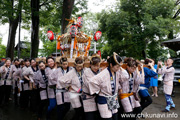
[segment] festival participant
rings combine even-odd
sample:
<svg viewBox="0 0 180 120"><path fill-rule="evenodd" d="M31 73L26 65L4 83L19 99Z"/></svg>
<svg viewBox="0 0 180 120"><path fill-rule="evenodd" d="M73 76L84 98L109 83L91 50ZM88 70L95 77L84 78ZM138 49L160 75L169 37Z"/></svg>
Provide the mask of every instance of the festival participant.
<svg viewBox="0 0 180 120"><path fill-rule="evenodd" d="M20 82L20 91L21 89L20 98L20 105L22 109L27 108L30 100L30 91L32 88L32 83L34 82L33 80L33 76L34 74L31 68L30 64L30 60L27 58L24 59L25 65L22 69L22 80Z"/></svg>
<svg viewBox="0 0 180 120"><path fill-rule="evenodd" d="M13 83L12 79L13 75L12 77L13 72L12 74L13 70L12 72L11 60L12 59L8 58L5 60L5 64L4 65L0 67L1 80L0 81L0 104L2 107L3 103L2 103L4 99L4 102L7 106L8 104L10 95L12 86L12 81Z"/></svg>
<svg viewBox="0 0 180 120"><path fill-rule="evenodd" d="M119 82L119 73L116 71L120 70L120 67L122 63L122 59L115 53L113 53L113 56L112 56L107 60L109 64L109 67L105 69L97 75L91 78L88 85L89 89L89 91L91 95L98 94L97 99L97 103L101 118L104 120L117 120L118 118L118 114L117 114L119 106L118 100L117 97L118 99L117 93L118 95L118 89L120 89Z"/></svg>
<svg viewBox="0 0 180 120"><path fill-rule="evenodd" d="M158 81L158 75L156 75L156 76L151 78L150 83L150 85L152 88L153 93L152 96L158 97L157 91ZM155 64L155 60L152 60L154 68L154 70L155 68L157 72L157 65Z"/></svg>
<svg viewBox="0 0 180 120"><path fill-rule="evenodd" d="M60 83L61 82L57 82L56 91L56 99L57 103L58 115L58 120L63 120L65 116L70 109L70 106L69 93L67 90L68 89L63 88ZM61 77L68 73L71 69L72 71L72 67L69 67L68 65L68 61L67 57L61 57L60 62L61 66L62 67L58 68L57 73L54 73L54 75L57 75L58 73L58 80L61 80Z"/></svg>
<svg viewBox="0 0 180 120"><path fill-rule="evenodd" d="M84 73L82 77L83 81L83 85L82 89L83 91L83 95L82 100L83 98L83 104L85 115L85 119L88 120L98 120L99 115L97 107L95 100L96 95L90 95L88 84L89 84L90 78L94 77L96 75L101 72L100 67L100 65L101 59L99 55L98 54L94 54L94 56L93 54L90 60L90 68L86 68L84 71Z"/></svg>
<svg viewBox="0 0 180 120"><path fill-rule="evenodd" d="M22 69L25 65L25 64L24 60L21 60L20 62L20 66Z"/></svg>
<svg viewBox="0 0 180 120"><path fill-rule="evenodd" d="M155 77L157 75L156 71L153 66L152 60L148 59L145 60L145 64L146 66L144 67L145 79L144 84L141 84L139 90L140 88L139 93L139 94L141 98L141 102L140 102L142 110L148 106L152 103L152 99L148 91L148 90L150 86L150 79L151 77Z"/></svg>
<svg viewBox="0 0 180 120"><path fill-rule="evenodd" d="M56 104L56 87L58 76L56 73L56 75L52 74L55 72L57 73L57 65L56 66L54 58L50 57L49 56L46 60L47 64L48 62L48 67L46 69L46 75L48 78L48 88L49 86L48 90L49 106L48 105L47 117L46 115L47 119L48 120L50 119L52 110L55 108Z"/></svg>
<svg viewBox="0 0 180 120"><path fill-rule="evenodd" d="M128 118L127 119L136 119L137 114L141 113L142 109L141 108L141 104L140 106L139 100L137 96L138 91L139 87L139 85L144 83L144 71L143 66L144 65L140 64L141 70L141 75L138 69L138 63L132 58L125 58L127 59L123 62L127 65L126 70L122 69L123 70L118 71L120 76L119 82L122 90L121 91L120 95L121 103L123 107L125 113L130 115L126 117ZM134 114L134 116L131 116L131 114ZM118 114L121 115L121 114L122 113Z"/></svg>
<svg viewBox="0 0 180 120"><path fill-rule="evenodd" d="M167 105L165 109L166 110L161 111L164 112L169 112L171 108L175 108L175 105L171 97L172 92L173 88L173 86L174 74L175 70L173 66L172 67L173 61L172 59L168 59L167 62L167 66L163 66L162 63L163 62L158 62L158 67L157 67L159 75L160 74L164 74L164 80L163 78L164 87L164 91Z"/></svg>
<svg viewBox="0 0 180 120"><path fill-rule="evenodd" d="M39 69L36 74L35 74L33 78L36 85L38 84L39 85L40 99L41 99L40 102L38 110L38 120L41 120L43 111L45 107L46 108L48 105L48 79L46 75L45 64L43 61L39 61Z"/></svg>
<svg viewBox="0 0 180 120"><path fill-rule="evenodd" d="M20 71L18 70L21 70L20 66L19 59L15 58L17 59L14 59L14 65L12 65L13 77L13 81L14 95L14 100L16 107L18 104L18 90L19 82L21 79L21 74L16 74Z"/></svg>
<svg viewBox="0 0 180 120"><path fill-rule="evenodd" d="M31 91L30 92L30 99L31 97L30 102L30 107L31 111L36 112L38 108L39 100L40 102L40 97L39 93L38 84L36 86L35 83L33 83L33 87ZM31 68L34 74L35 75L39 69L37 64L36 63L35 59L31 59L30 61L31 65ZM34 77L33 80L34 82Z"/></svg>
<svg viewBox="0 0 180 120"><path fill-rule="evenodd" d="M24 86L22 86L24 81L22 79L22 69L25 65L24 60L19 59L19 69L16 69L18 70L14 72L13 76L16 76L14 77L20 79L18 81L18 85L17 83L18 87L17 85L18 89L18 93L17 96L20 96L20 98L18 102L21 106L21 98L20 93L22 91L22 87Z"/></svg>
<svg viewBox="0 0 180 120"><path fill-rule="evenodd" d="M81 98L80 98L82 91L82 86L83 82L82 77L84 71L83 70L83 66L84 62L82 58L83 57L77 57L75 60L75 65L74 69L73 69L58 80L60 83L60 85L64 88L70 87L69 88L69 93L70 91L69 95L71 96L69 96L71 104L75 111L75 116L74 114L73 120L80 120L81 116L83 120L84 120L84 114L83 107L81 102Z"/></svg>

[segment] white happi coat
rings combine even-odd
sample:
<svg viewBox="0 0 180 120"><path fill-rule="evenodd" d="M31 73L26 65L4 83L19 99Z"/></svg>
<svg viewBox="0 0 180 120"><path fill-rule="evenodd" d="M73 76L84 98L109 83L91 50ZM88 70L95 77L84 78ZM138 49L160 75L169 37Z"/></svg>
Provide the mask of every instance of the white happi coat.
<svg viewBox="0 0 180 120"><path fill-rule="evenodd" d="M84 73L82 77L83 81L83 85L82 89L85 94L87 99L85 100L83 100L84 111L87 112L97 111L97 106L95 100L95 96L90 96L90 93L88 85L90 80L90 78L94 77L95 75L91 69L92 68L86 68L84 71Z"/></svg>
<svg viewBox="0 0 180 120"><path fill-rule="evenodd" d="M15 80L16 80L21 76L19 76L16 74L13 73L17 72L20 68L21 67L16 67L15 65L11 65L13 74L13 78Z"/></svg>
<svg viewBox="0 0 180 120"><path fill-rule="evenodd" d="M61 79L62 81L61 77L65 75L66 73L67 75L67 70L65 74L65 70L64 72L61 67L59 68L58 68L56 76L57 74L58 76L58 80L56 88L57 87L56 97L57 105L60 105L65 103L69 103L70 102L69 97L69 93L70 92L66 91L68 89L64 88L65 90L62 90L63 88L61 84L60 83ZM70 70L68 72L73 69L72 68L72 67L67 68Z"/></svg>
<svg viewBox="0 0 180 120"><path fill-rule="evenodd" d="M21 67L17 69L13 74L13 79L15 79L15 80L19 77L20 80L22 80L22 68ZM19 80L18 83L18 87L21 91L21 84Z"/></svg>
<svg viewBox="0 0 180 120"><path fill-rule="evenodd" d="M174 75L175 71L174 67L170 67L169 69L165 66L163 67L158 69L158 74L162 74L160 75L164 74L164 81L163 79L164 87L164 93L170 95L172 94L173 86Z"/></svg>
<svg viewBox="0 0 180 120"><path fill-rule="evenodd" d="M0 86L4 85L6 75L8 71L8 69L6 66L4 71L3 68L5 66L1 66L3 67L0 67L1 80L0 81ZM10 65L10 71L8 76L6 80L6 85L12 85L13 81L12 82L13 77L12 79L13 76L13 74L12 71L13 73L12 69L12 65Z"/></svg>
<svg viewBox="0 0 180 120"><path fill-rule="evenodd" d="M26 76L30 79L31 82L35 82L33 80L33 76L34 74L31 68L31 66L27 67L25 65L22 69L22 79L23 81L25 75ZM30 86L29 83L20 82L20 91L30 90Z"/></svg>
<svg viewBox="0 0 180 120"><path fill-rule="evenodd" d="M38 83L40 91L40 96L41 100L49 99L48 98L48 92L47 92L49 88L48 89L48 84L47 82L47 86L44 80L42 75L41 70L38 70L35 74L33 78L34 81L37 86ZM45 73L46 75L46 71L45 69Z"/></svg>
<svg viewBox="0 0 180 120"><path fill-rule="evenodd" d="M139 85L144 83L144 75L140 74L137 74L136 70L133 74L133 80L132 91L129 90L129 82L130 76L126 70L122 69L119 72L118 70L120 77L119 82L122 89L121 88L122 92L123 93L127 93L131 92L136 93L138 92ZM132 94L130 97L127 97L123 99L121 99L121 103L123 107L125 112L132 112L133 110L133 108L140 107L140 104L138 100L137 102Z"/></svg>
<svg viewBox="0 0 180 120"><path fill-rule="evenodd" d="M90 94L92 95L95 94L99 94L101 96L112 96L112 92L111 83L110 74L107 68L105 69L97 75L91 78L88 85ZM98 109L102 118L111 118L113 113L117 113L119 111L116 109L111 112L108 108L108 105L106 104L98 104ZM121 88L119 84L119 72L116 72L116 86L115 93L118 93L118 89L120 89Z"/></svg>
<svg viewBox="0 0 180 120"><path fill-rule="evenodd" d="M34 74L35 75L39 69L38 65L37 67L36 65L36 71L31 65L31 68ZM33 81L35 82L34 77L33 75ZM39 84L35 83L36 87L38 85ZM38 88L36 88L36 89L37 89Z"/></svg>
<svg viewBox="0 0 180 120"><path fill-rule="evenodd" d="M56 91L55 90L57 89L53 88L49 88L52 86L56 86L58 78L58 73L57 75L58 71L56 68L50 69L52 68L47 67L46 70L46 75L48 78L48 98L55 98L56 97L55 94Z"/></svg>
<svg viewBox="0 0 180 120"><path fill-rule="evenodd" d="M18 72L21 72L21 68L19 67L14 66L16 65L12 65L13 77L13 86L16 87L20 85L19 84L18 78L19 79L21 79L21 73ZM17 82L17 86L16 86L16 82Z"/></svg>
<svg viewBox="0 0 180 120"><path fill-rule="evenodd" d="M69 91L69 96L71 104L73 108L78 108L82 106L81 102L80 101L80 95L82 94L78 93L78 90L82 89L81 88L81 84L76 71L77 70L73 69L72 70L59 79L58 81L62 87L63 88L71 87L71 89Z"/></svg>

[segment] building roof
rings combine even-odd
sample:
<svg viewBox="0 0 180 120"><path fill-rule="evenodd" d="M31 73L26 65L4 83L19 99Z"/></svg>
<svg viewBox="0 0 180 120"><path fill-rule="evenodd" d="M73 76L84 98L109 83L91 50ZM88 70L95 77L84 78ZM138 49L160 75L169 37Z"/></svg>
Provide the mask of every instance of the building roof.
<svg viewBox="0 0 180 120"><path fill-rule="evenodd" d="M176 51L180 50L180 38L175 38L177 39L174 39L162 42L161 45L163 45L175 51Z"/></svg>
<svg viewBox="0 0 180 120"><path fill-rule="evenodd" d="M20 49L27 49L28 47L29 44L30 46L30 42L24 41L20 41ZM15 50L18 50L18 43L15 47Z"/></svg>

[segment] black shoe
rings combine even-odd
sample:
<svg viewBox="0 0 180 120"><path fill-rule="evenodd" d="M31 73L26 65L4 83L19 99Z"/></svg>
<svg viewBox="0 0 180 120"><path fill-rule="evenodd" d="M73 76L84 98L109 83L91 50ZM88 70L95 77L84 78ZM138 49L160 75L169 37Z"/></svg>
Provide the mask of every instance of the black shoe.
<svg viewBox="0 0 180 120"><path fill-rule="evenodd" d="M166 109L165 109L163 110L161 111L163 112L170 112Z"/></svg>
<svg viewBox="0 0 180 120"><path fill-rule="evenodd" d="M172 107L169 109L174 110L175 110L175 107Z"/></svg>

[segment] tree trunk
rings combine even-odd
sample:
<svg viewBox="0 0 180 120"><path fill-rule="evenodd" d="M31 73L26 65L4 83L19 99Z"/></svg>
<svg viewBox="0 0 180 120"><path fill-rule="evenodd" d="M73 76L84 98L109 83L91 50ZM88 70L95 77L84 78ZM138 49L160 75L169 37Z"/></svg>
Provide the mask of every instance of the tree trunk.
<svg viewBox="0 0 180 120"><path fill-rule="evenodd" d="M18 24L19 16L20 18L19 14L22 10L23 0L19 0L18 5L18 10L15 14L14 9L14 0L10 0L8 1L11 6L11 8L8 12L9 16L10 14L9 19L9 30L8 41L6 51L6 57L12 58L10 59L13 60L14 56L14 52L15 40L16 32Z"/></svg>
<svg viewBox="0 0 180 120"><path fill-rule="evenodd" d="M13 20L9 20L9 28L8 41L6 51L6 57L12 58L10 59L13 60L14 58L14 52L15 42L16 32L18 24L18 20L19 16L17 19Z"/></svg>
<svg viewBox="0 0 180 120"><path fill-rule="evenodd" d="M146 53L145 50L142 50L142 55L145 60L147 56L146 57Z"/></svg>
<svg viewBox="0 0 180 120"><path fill-rule="evenodd" d="M68 24L68 21L64 20L67 19L65 18L70 19L72 12L74 4L74 1L76 0L64 0L63 3L62 17L61 26L61 33L64 34L65 33L65 29Z"/></svg>
<svg viewBox="0 0 180 120"><path fill-rule="evenodd" d="M32 58L36 58L38 56L39 42L39 9L40 5L38 4L40 4L40 0L31 0L31 17L32 23L31 30L32 28L31 35L31 55L30 53L31 57Z"/></svg>

